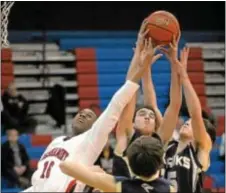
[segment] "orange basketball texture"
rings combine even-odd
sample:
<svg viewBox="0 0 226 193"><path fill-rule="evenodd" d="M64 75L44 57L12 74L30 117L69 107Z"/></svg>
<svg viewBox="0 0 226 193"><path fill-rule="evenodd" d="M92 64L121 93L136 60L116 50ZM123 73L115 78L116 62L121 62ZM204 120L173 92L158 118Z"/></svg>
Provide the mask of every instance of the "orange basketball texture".
<svg viewBox="0 0 226 193"><path fill-rule="evenodd" d="M148 36L152 38L153 42L158 45L161 44L169 44L173 39L173 35L175 35L176 39L178 36L180 31L180 27L179 23L177 19L174 15L169 12L165 11L157 11L153 13L147 18L148 20L148 25L149 31Z"/></svg>

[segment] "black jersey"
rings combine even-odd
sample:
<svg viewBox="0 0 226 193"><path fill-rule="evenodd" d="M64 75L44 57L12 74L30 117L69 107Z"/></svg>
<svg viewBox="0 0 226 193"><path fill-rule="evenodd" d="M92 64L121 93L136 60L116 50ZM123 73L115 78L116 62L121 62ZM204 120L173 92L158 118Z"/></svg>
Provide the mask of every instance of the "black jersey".
<svg viewBox="0 0 226 193"><path fill-rule="evenodd" d="M126 157L126 149L123 153L123 155L118 155L114 153L113 160L113 167L112 172L114 176L120 176L129 177L127 178L132 177L132 174L130 169L128 165L128 163ZM142 134L137 130L136 129L128 144L127 149L129 145L138 138L142 136ZM153 133L152 136L160 140L161 140L158 134L157 133Z"/></svg>
<svg viewBox="0 0 226 193"><path fill-rule="evenodd" d="M162 178L159 178L155 180L151 181L144 181L140 179L132 178L134 179L121 180L123 181L118 182L120 189L119 191L122 193L164 193L170 193L170 183L166 180Z"/></svg>
<svg viewBox="0 0 226 193"><path fill-rule="evenodd" d="M177 153L177 149L179 144L179 142L175 141L171 141L169 144L165 153L164 159L165 163L164 172L163 176L171 182L178 191L178 192L189 193L194 192L198 193L202 192L202 167L197 158L197 151L196 153L192 145L192 144L187 145L182 151Z"/></svg>

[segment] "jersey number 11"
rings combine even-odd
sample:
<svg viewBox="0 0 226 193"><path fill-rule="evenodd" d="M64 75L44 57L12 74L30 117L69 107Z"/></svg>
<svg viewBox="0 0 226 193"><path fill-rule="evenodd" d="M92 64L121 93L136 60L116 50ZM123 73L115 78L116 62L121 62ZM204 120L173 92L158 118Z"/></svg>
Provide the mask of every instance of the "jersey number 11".
<svg viewBox="0 0 226 193"><path fill-rule="evenodd" d="M51 161L46 161L45 163L44 161L44 166L43 171L40 177L40 178L44 179L45 178L49 178L51 171L51 170L54 165L54 161L49 162Z"/></svg>

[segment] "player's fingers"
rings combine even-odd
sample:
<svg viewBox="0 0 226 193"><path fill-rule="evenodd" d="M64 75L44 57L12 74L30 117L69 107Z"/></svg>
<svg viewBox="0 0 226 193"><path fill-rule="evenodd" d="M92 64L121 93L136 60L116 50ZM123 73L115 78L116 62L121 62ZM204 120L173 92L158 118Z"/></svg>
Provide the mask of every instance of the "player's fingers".
<svg viewBox="0 0 226 193"><path fill-rule="evenodd" d="M149 49L148 48L148 40L147 39L143 40L145 41L145 50Z"/></svg>
<svg viewBox="0 0 226 193"><path fill-rule="evenodd" d="M157 45L154 49L154 51L160 50L160 48L164 48L164 47L163 43L162 45Z"/></svg>
<svg viewBox="0 0 226 193"><path fill-rule="evenodd" d="M173 39L172 43L174 47L176 46L177 42L175 35L173 35Z"/></svg>
<svg viewBox="0 0 226 193"><path fill-rule="evenodd" d="M166 48L162 47L161 47L157 50L159 50L164 53L167 54L168 54L168 50Z"/></svg>
<svg viewBox="0 0 226 193"><path fill-rule="evenodd" d="M172 44L174 43L169 43L169 47L172 49L174 49L176 47Z"/></svg>
<svg viewBox="0 0 226 193"><path fill-rule="evenodd" d="M144 19L141 25L140 31L141 33L144 32L145 28L146 29L148 22L147 18L145 19Z"/></svg>
<svg viewBox="0 0 226 193"><path fill-rule="evenodd" d="M149 29L146 29L142 35L143 35L144 38L149 32Z"/></svg>
<svg viewBox="0 0 226 193"><path fill-rule="evenodd" d="M153 49L152 40L150 36L148 39L148 45L149 49Z"/></svg>
<svg viewBox="0 0 226 193"><path fill-rule="evenodd" d="M179 29L179 33L177 39L177 43L179 43L181 36L181 31Z"/></svg>
<svg viewBox="0 0 226 193"><path fill-rule="evenodd" d="M152 64L153 63L155 62L163 56L163 54L158 54L154 56L152 60Z"/></svg>
<svg viewBox="0 0 226 193"><path fill-rule="evenodd" d="M181 50L180 51L180 60L183 64L184 62L185 57L184 59L185 56L184 53L184 49L183 49Z"/></svg>
<svg viewBox="0 0 226 193"><path fill-rule="evenodd" d="M183 61L184 65L187 61L188 57L187 52L187 48L185 46L182 51L182 56L184 57L180 60Z"/></svg>
<svg viewBox="0 0 226 193"><path fill-rule="evenodd" d="M188 58L190 50L190 48L188 47L186 47L186 57Z"/></svg>
<svg viewBox="0 0 226 193"><path fill-rule="evenodd" d="M145 18L142 23L142 27L146 27L148 23L148 18Z"/></svg>

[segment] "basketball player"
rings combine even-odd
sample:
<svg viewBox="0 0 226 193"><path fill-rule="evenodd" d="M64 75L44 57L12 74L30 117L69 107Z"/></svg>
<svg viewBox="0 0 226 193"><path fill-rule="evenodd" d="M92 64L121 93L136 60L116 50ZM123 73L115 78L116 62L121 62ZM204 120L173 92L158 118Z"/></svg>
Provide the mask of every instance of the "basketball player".
<svg viewBox="0 0 226 193"><path fill-rule="evenodd" d="M73 162L68 160L61 163L60 166L61 170L66 174L71 176L78 180L79 180L88 185L103 191L106 192L136 193L150 193L175 192L173 187L171 186L169 182L163 179L159 178L159 173L163 163L163 156L164 152L163 147L161 141L151 136L142 136L137 139L128 147L127 152L127 156L130 167L135 176L133 179L127 178L129 179L122 178L120 179L114 176L105 173L99 172L90 171L89 168L80 162Z"/></svg>
<svg viewBox="0 0 226 193"><path fill-rule="evenodd" d="M209 155L213 144L215 140L216 135L214 126L207 120L202 118L202 111L199 99L189 79L187 72L187 61L189 53L189 49L185 48L183 52L182 57L184 62L178 62L178 71L182 85L183 85L184 93L190 117L190 119L181 127L178 140L173 140L169 142L165 155L165 172L164 176L173 184L175 188L178 192L189 193L194 192L198 193L202 192L202 172L206 171L210 164L210 159ZM165 50L164 51L168 57L171 61L173 59L171 54ZM167 128L164 128L163 131L168 133Z"/></svg>
<svg viewBox="0 0 226 193"><path fill-rule="evenodd" d="M60 171L59 164L62 161L69 159L75 161L79 161L88 166L92 166L100 154L108 139L108 135L112 130L117 122L124 108L138 89L139 87L138 83L144 71L146 71L149 67L149 63L141 64L136 64L133 60L131 63L131 72L127 79L126 83L118 91L113 97L107 108L105 110L97 120L95 114L91 110L87 109L80 112L74 119L72 124L75 132L74 131L75 136L70 138L66 137L60 137L54 140L47 148L47 149L42 156L38 164L38 168L32 178L32 183L33 187L27 190L35 192L69 192L70 188L67 187L73 187L73 178L64 174ZM75 190L77 192L81 192L85 185L77 182ZM143 60L147 57L156 57L153 52L145 54ZM148 47L148 42L145 48ZM95 120L96 123L92 124Z"/></svg>
<svg viewBox="0 0 226 193"><path fill-rule="evenodd" d="M181 91L178 75L176 71L176 63L171 61L171 80L170 99L170 103L167 109L163 119L161 114L157 106L156 98L154 89L152 81L150 79L150 71L145 72L143 76L144 97L145 101L145 106L137 110L134 116L135 106L135 96L132 100L126 107L123 111L118 124L118 128L116 134L117 142L114 154L113 165L113 174L120 176L131 176L131 172L129 170L127 162L125 158L125 148L121 148L124 146L125 140L124 138L129 137L129 144L133 141L138 137L142 135L152 135L160 140L164 140L168 137L166 132L161 132L163 130L162 128L159 134L158 129L160 127L167 127L168 130L174 130L177 122L181 101L180 99ZM141 51L140 53L140 47L143 47L143 43L145 35L141 27L140 33L136 50L135 54L143 56ZM145 62L153 64L156 61L151 58L147 58ZM152 45L147 52L152 52ZM134 117L134 124L133 121L133 116ZM178 42L180 37L178 37ZM144 22L145 27L146 23ZM159 135L156 133L157 131Z"/></svg>

